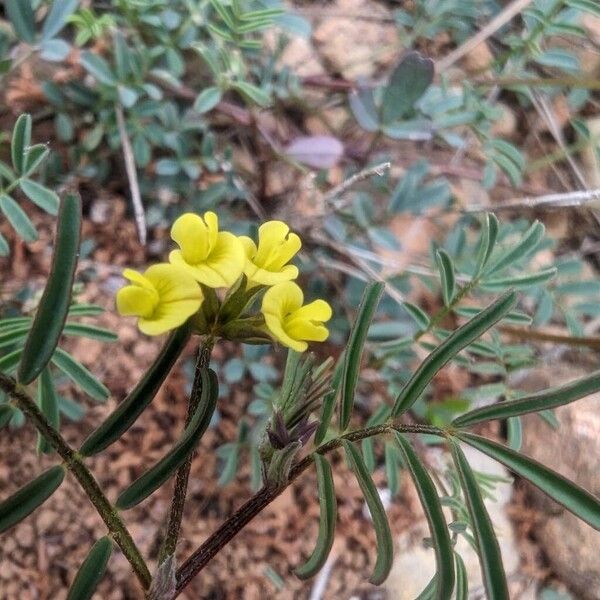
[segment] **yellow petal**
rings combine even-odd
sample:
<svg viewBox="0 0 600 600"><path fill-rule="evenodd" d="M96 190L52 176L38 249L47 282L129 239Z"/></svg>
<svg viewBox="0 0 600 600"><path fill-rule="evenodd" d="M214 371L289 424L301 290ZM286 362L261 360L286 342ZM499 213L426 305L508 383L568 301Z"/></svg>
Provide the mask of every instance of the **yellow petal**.
<svg viewBox="0 0 600 600"><path fill-rule="evenodd" d="M151 319L139 318L138 325L141 331L147 335L159 335L176 328L183 324L186 320L198 310L200 305L200 300L182 300L159 305Z"/></svg>
<svg viewBox="0 0 600 600"><path fill-rule="evenodd" d="M322 324L304 320L295 319L291 322L284 324L285 330L290 337L297 340L312 341L323 342L329 337L329 330Z"/></svg>
<svg viewBox="0 0 600 600"><path fill-rule="evenodd" d="M170 252L169 259L171 263L185 269L195 280L208 286L214 288L231 286L241 275L246 261L244 249L238 238L229 232L218 232L216 243L211 253L202 263L192 265L186 262L181 252L177 250Z"/></svg>
<svg viewBox="0 0 600 600"><path fill-rule="evenodd" d="M303 306L293 313L293 318L296 319L308 320L324 322L331 320L332 315L332 308L327 302L321 299L319 299Z"/></svg>
<svg viewBox="0 0 600 600"><path fill-rule="evenodd" d="M298 277L299 272L297 267L293 265L287 265L278 271L271 271L257 268L253 264L253 268L246 268L245 272L248 277L251 286L258 285L263 285L272 286L277 284L295 279Z"/></svg>
<svg viewBox="0 0 600 600"><path fill-rule="evenodd" d="M294 339L288 335L283 328L280 319L276 316L265 312L264 316L267 327L273 336L285 346L299 352L303 352L307 349L308 345L306 342Z"/></svg>
<svg viewBox="0 0 600 600"><path fill-rule="evenodd" d="M302 306L303 300L303 293L300 287L296 284L292 282L282 282L268 289L263 297L262 306L262 314L275 316L282 322L285 317Z"/></svg>
<svg viewBox="0 0 600 600"><path fill-rule="evenodd" d="M254 242L250 237L246 236L238 236L238 238L242 244L244 248L246 256L248 259L252 260L256 254L257 250L256 244Z"/></svg>
<svg viewBox="0 0 600 600"><path fill-rule="evenodd" d="M135 284L147 289L152 290L155 288L150 281L146 277L140 273L132 269L126 268L123 272L123 276L130 281Z"/></svg>
<svg viewBox="0 0 600 600"><path fill-rule="evenodd" d="M211 238L214 234L200 216L192 213L185 213L176 220L173 225L171 231L171 237L180 247L182 256L186 262L192 265L199 263L205 260L210 251L210 246Z"/></svg>
<svg viewBox="0 0 600 600"><path fill-rule="evenodd" d="M263 224L259 229L258 235L259 237L258 250L253 261L259 267L274 271L281 269L297 253L301 246L300 238L296 234L290 233L289 226L281 221L270 221Z"/></svg>
<svg viewBox="0 0 600 600"><path fill-rule="evenodd" d="M159 302L159 297L156 290L144 288L137 285L127 285L118 291L116 297L116 303L118 312L124 316L130 316L149 317L153 314L155 309Z"/></svg>
<svg viewBox="0 0 600 600"><path fill-rule="evenodd" d="M209 246L209 253L214 248L217 242L217 237L219 229L218 220L217 214L211 211L205 212L203 217L207 227L208 232Z"/></svg>
<svg viewBox="0 0 600 600"><path fill-rule="evenodd" d="M188 274L186 270L177 266L167 263L161 263L149 267L145 273L145 277L151 282L158 293L161 304L175 302L182 300L192 300L198 302L198 309L202 298L201 290L196 281Z"/></svg>

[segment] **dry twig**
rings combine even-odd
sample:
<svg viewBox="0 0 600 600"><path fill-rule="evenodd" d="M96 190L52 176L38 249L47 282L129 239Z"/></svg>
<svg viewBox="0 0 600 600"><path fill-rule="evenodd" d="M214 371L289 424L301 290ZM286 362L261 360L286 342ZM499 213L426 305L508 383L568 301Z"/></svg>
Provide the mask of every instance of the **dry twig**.
<svg viewBox="0 0 600 600"><path fill-rule="evenodd" d="M139 186L134 156L131 143L127 131L122 108L119 104L115 104L115 110L116 118L124 157L125 167L129 184L134 213L139 239L142 245L146 245L147 235L147 229L144 209Z"/></svg>

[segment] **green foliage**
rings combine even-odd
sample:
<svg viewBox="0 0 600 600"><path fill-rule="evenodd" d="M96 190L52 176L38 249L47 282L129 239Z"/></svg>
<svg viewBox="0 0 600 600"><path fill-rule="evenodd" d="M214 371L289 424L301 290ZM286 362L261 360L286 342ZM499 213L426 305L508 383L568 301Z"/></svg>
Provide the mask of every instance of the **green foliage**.
<svg viewBox="0 0 600 600"><path fill-rule="evenodd" d="M370 510L377 539L377 557L371 582L383 583L392 564L391 528L371 473L384 467L388 489L395 495L404 469L412 477L429 523L438 570L419 598L467 598L466 569L453 544L460 534L477 548L489 598L507 598L506 583L494 530L483 504L496 481L471 469L457 441L474 446L528 480L593 527L600 527L598 500L554 472L520 454L522 414L535 413L557 428L552 410L600 389L599 374L532 395L519 390L511 374L536 362L533 342L507 343L501 328L563 324L575 338L583 338L585 322L598 316L598 279L584 275L585 262L567 255L549 263L539 260L552 245L542 224L521 219L500 224L495 215L461 216L444 240L435 240L418 264L397 266L389 256L404 242L390 224L398 215L438 215L457 208L449 177L426 157L432 147L459 156L474 147L483 158L481 184L490 189L499 181L519 187L530 165L523 150L494 133L494 124L502 115L488 84L468 75L457 82L441 68L434 79L433 61L414 49L430 48L444 34L460 45L503 8L496 0L469 3L458 0L418 0L393 12L405 53L380 81L337 82L323 105L315 105L307 81L279 62L292 34L310 34L310 25L277 0L114 0L105 5L66 1L8 0L3 4L10 28L0 33L0 75L6 78L31 56L62 64L74 45L81 50L69 56L86 75L63 83L40 81L48 104L36 119L50 118L65 152L52 157L30 115L18 117L0 165L0 211L20 239L29 244L38 238L32 204L59 221L53 266L34 314L3 305L0 323L0 427L21 425L36 415L9 385L16 370L21 393L35 392L40 418L50 429L38 430L38 452L56 452L61 417L81 418L84 407L60 395L66 379L99 403L107 399L110 389L61 347L65 338L77 336L112 343L116 334L83 320L103 313L101 307L77 303L73 284L79 244L79 205L72 195L61 200L54 190L81 178L102 185L131 152L149 227L164 225L187 204L196 212L219 207L220 217L241 233L255 227L244 203L262 209L265 174L248 173L235 160L240 147L259 155L261 165L283 160L303 175L307 171L262 128L261 115L319 116L323 106L345 107L373 145L403 143L416 158L398 174L378 173L356 191L326 197L318 215L323 235L308 233L304 260L315 273L344 264L344 278L337 279L336 312L330 340L345 347L336 360L289 352L282 380L267 348L246 345L222 364L211 364L220 376L203 369L202 397L176 445L119 495L116 507L124 510L147 498L187 461L212 420L218 420L217 396L228 397L230 386L254 383L251 399L234 435L217 450L220 486L231 482L247 459L250 464L250 486L260 496L281 490L314 462L320 506L319 533L313 553L295 574L312 578L326 562L334 540L337 504L329 452L342 446ZM491 75L499 78L498 88L526 108L540 96L569 92L568 85L503 84L502 77L530 80L553 75L578 76L582 71L574 51L556 45L557 37L582 38L582 14L600 14L597 4L588 0L534 0L522 16L487 39L492 50ZM150 404L192 336L190 322L173 333L143 378L65 464L94 499L111 534L95 543L75 579L68 598L89 598L105 571L114 538L139 574L141 570L118 522L118 511L90 485L82 458L98 454L123 436ZM13 526L45 501L63 481L64 468L56 465L0 504L0 531ZM476 376L477 385L453 396L433 397L430 382L450 360ZM416 454L409 433L422 444L447 443L455 462L444 478ZM506 419L507 447L462 430L490 419ZM348 176L361 175L360 166L376 166L374 151L357 157L351 151L344 156ZM237 317L255 298L233 291L219 309ZM428 289L436 307L425 309L405 299L421 285ZM375 396L360 374L363 365L388 401L373 405ZM582 121L570 123L579 143L596 144ZM570 91L567 101L584 106L590 94L584 88ZM0 255L9 255L9 241L0 235ZM413 426L402 425L398 418L408 412ZM454 522L447 524L441 506L449 508ZM325 169L315 178L315 187L327 180ZM267 29L277 33L266 45ZM167 189L174 199L158 198Z"/></svg>
<svg viewBox="0 0 600 600"><path fill-rule="evenodd" d="M0 502L0 532L3 532L21 521L42 504L53 494L60 485L64 479L65 471L62 466L54 466L47 470L6 499Z"/></svg>
<svg viewBox="0 0 600 600"><path fill-rule="evenodd" d="M77 573L69 590L67 600L87 600L91 599L97 586L104 575L113 549L113 541L107 536L98 540L92 547Z"/></svg>
<svg viewBox="0 0 600 600"><path fill-rule="evenodd" d="M201 392L197 407L193 415L178 441L170 451L152 467L130 485L117 499L116 507L122 510L128 509L138 504L164 484L193 451L208 427L215 409L218 395L218 385L216 374L211 370L203 369L200 374L202 379Z"/></svg>

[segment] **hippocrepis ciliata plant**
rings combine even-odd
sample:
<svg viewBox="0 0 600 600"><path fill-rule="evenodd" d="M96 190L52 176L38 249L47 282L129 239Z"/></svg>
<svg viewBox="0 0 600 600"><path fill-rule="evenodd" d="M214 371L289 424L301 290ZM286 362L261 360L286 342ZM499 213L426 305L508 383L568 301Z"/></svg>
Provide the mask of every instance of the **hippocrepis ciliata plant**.
<svg viewBox="0 0 600 600"><path fill-rule="evenodd" d="M152 265L142 274L127 268L123 274L130 282L117 292L116 307L123 316L137 317L140 330L149 336L170 333L158 357L131 392L76 450L68 444L50 418L53 395L47 391L48 366L53 357L69 311L80 240L81 210L79 197L70 193L61 200L53 262L44 294L30 326L15 377L0 372L0 388L23 413L62 460L0 503L0 533L17 524L50 497L61 484L67 471L75 478L103 520L109 533L94 544L73 580L68 598L90 598L105 572L114 545L119 546L149 599L174 599L231 539L311 466L316 469L320 514L319 533L313 553L294 573L303 579L315 575L327 561L335 533L337 504L330 453L342 448L371 513L377 541L377 557L370 580L374 585L383 583L391 570L394 544L386 513L357 442L380 436L394 444L416 487L428 521L437 568L428 590L436 599L467 598L463 561L454 549L459 531L448 522L443 506L450 506L453 517L459 513L478 552L488 598L509 598L498 544L476 477L460 447L461 442L477 448L531 482L594 528L600 528L600 502L594 496L546 467L501 444L466 431L472 425L554 408L600 390L600 371L557 388L469 411L443 427L409 422L405 417L439 370L511 313L519 297L509 289L447 336L429 354L404 385L392 406L385 406L378 424L353 429L353 410L367 332L384 289L383 283L367 284L342 356L319 363L307 350L309 343L326 341L332 311L328 303L319 299L305 304L302 290L294 281L300 273L292 261L301 246L301 239L282 221L268 221L259 227L257 240L220 230L216 213L184 214L175 221L170 234L178 247L169 254L169 262ZM218 396L218 377L208 366L212 349L221 339L250 344L281 344L289 349L285 371L259 446L264 486L239 508L178 567L176 553L193 454L214 413ZM197 341L197 361L185 428L171 449L111 502L85 463L87 458L100 452L124 435L149 404L192 335ZM122 513L146 499L174 475L175 485L154 576L127 527ZM454 479L462 492L451 497L439 475L423 462L406 434L435 436L450 449ZM485 267L494 241L482 235L478 255ZM27 388L38 379L43 401L38 405Z"/></svg>

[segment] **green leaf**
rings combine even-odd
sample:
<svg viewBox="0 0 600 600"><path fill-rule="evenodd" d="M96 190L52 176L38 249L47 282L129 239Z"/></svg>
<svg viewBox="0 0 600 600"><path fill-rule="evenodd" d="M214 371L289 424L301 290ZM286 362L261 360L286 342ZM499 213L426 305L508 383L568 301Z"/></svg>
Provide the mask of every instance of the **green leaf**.
<svg viewBox="0 0 600 600"><path fill-rule="evenodd" d="M49 154L49 147L45 144L36 144L26 149L26 155L24 167L24 175L26 176L34 172L37 168L46 158Z"/></svg>
<svg viewBox="0 0 600 600"><path fill-rule="evenodd" d="M534 59L538 64L549 67L556 68L571 72L580 70L580 61L576 55L566 50L557 48L552 48L543 52Z"/></svg>
<svg viewBox="0 0 600 600"><path fill-rule="evenodd" d="M30 114L21 114L17 120L14 127L11 139L11 158L13 166L17 174L23 173L27 150L31 144L31 140L32 120ZM24 4L29 0L25 0Z"/></svg>
<svg viewBox="0 0 600 600"><path fill-rule="evenodd" d="M519 242L501 255L489 268L485 270L486 276L493 274L512 264L530 254L536 249L543 239L545 232L545 227L541 222L535 221L525 233Z"/></svg>
<svg viewBox="0 0 600 600"><path fill-rule="evenodd" d="M365 288L356 319L352 328L344 356L343 370L341 386L340 411L339 427L341 431L345 431L349 424L353 407L356 388L360 371L361 358L369 327L384 289L384 283L372 282Z"/></svg>
<svg viewBox="0 0 600 600"><path fill-rule="evenodd" d="M52 38L66 25L68 17L73 13L79 4L79 0L54 0L51 8L44 22L42 29L42 40L48 40Z"/></svg>
<svg viewBox="0 0 600 600"><path fill-rule="evenodd" d="M271 99L269 94L260 88L256 86L243 81L239 81L232 84L232 87L242 94L246 99L251 101L262 107L267 107L270 103Z"/></svg>
<svg viewBox="0 0 600 600"><path fill-rule="evenodd" d="M107 329L82 323L77 323L67 322L63 330L63 335L87 337L91 339L95 339L106 342L114 342L118 340L117 334Z"/></svg>
<svg viewBox="0 0 600 600"><path fill-rule="evenodd" d="M455 553L456 582L456 591L455 600L468 600L469 595L468 590L468 580L466 568L463 560L459 554Z"/></svg>
<svg viewBox="0 0 600 600"><path fill-rule="evenodd" d="M337 504L331 467L325 457L315 452L314 458L317 474L318 494L320 505L320 516L318 537L315 548L305 564L295 569L295 574L301 579L307 579L315 575L324 565L333 545L337 515Z"/></svg>
<svg viewBox="0 0 600 600"><path fill-rule="evenodd" d="M170 336L156 359L136 386L129 394L99 427L91 433L80 448L80 453L84 456L91 456L103 450L122 436L133 424L154 398L160 387L168 375L175 362L185 347L191 333L191 326L188 322L173 332Z"/></svg>
<svg viewBox="0 0 600 600"><path fill-rule="evenodd" d="M416 488L429 525L436 557L436 590L435 599L440 600L450 600L454 587L454 571L453 548L446 522L434 483L412 447L405 437L397 433L395 437L404 459L407 468L410 473Z"/></svg>
<svg viewBox="0 0 600 600"><path fill-rule="evenodd" d="M422 96L433 81L434 71L433 60L424 57L416 51L411 51L404 56L394 70L383 93L381 119L384 124L390 124L406 114Z"/></svg>
<svg viewBox="0 0 600 600"><path fill-rule="evenodd" d="M507 440L508 444L512 449L517 451L521 449L522 443L522 423L520 417L511 417L507 419Z"/></svg>
<svg viewBox="0 0 600 600"><path fill-rule="evenodd" d="M566 4L571 7L587 12L600 17L600 4L597 3L596 0L567 0Z"/></svg>
<svg viewBox="0 0 600 600"><path fill-rule="evenodd" d="M56 348L51 360L56 366L85 392L95 400L99 402L104 402L110 394L110 391L85 367L64 350L60 348Z"/></svg>
<svg viewBox="0 0 600 600"><path fill-rule="evenodd" d="M58 195L53 191L30 179L22 179L19 184L22 191L26 194L29 199L46 212L52 215L57 215L58 213L60 201Z"/></svg>
<svg viewBox="0 0 600 600"><path fill-rule="evenodd" d="M29 44L35 43L36 34L35 21L35 17L32 6L31 0L5 0L4 7L6 14L14 28L16 35L23 41Z"/></svg>
<svg viewBox="0 0 600 600"><path fill-rule="evenodd" d="M499 226L497 218L491 213L487 213L484 218L476 260L476 264L474 276L480 275L487 263L491 255L496 243Z"/></svg>
<svg viewBox="0 0 600 600"><path fill-rule="evenodd" d="M100 56L89 51L81 52L80 63L99 83L112 87L116 86L118 82L108 63Z"/></svg>
<svg viewBox="0 0 600 600"><path fill-rule="evenodd" d="M12 419L14 415L14 410L12 406L8 404L4 403L0 405L0 429L7 426Z"/></svg>
<svg viewBox="0 0 600 600"><path fill-rule="evenodd" d="M66 318L71 299L71 293L78 256L81 224L81 201L76 195L68 194L62 202L59 215L55 246L50 273L27 339L18 373L18 381L27 385L35 379L50 360L59 341Z"/></svg>
<svg viewBox="0 0 600 600"><path fill-rule="evenodd" d="M10 328L5 330L0 333L0 348L11 346L25 338L28 334L29 330L29 324L26 324Z"/></svg>
<svg viewBox="0 0 600 600"><path fill-rule="evenodd" d="M515 305L517 298L516 293L510 290L501 296L491 305L455 331L448 337L434 350L429 355L422 363L402 390L397 398L392 411L392 417L397 417L411 407L419 398L437 372L463 349L480 337L506 315Z"/></svg>
<svg viewBox="0 0 600 600"><path fill-rule="evenodd" d="M403 307L409 315L416 323L420 330L425 330L429 327L430 323L429 315L418 306L407 301L402 302Z"/></svg>
<svg viewBox="0 0 600 600"><path fill-rule="evenodd" d="M373 521L376 535L377 551L377 560L372 574L369 580L373 585L381 585L386 579L391 569L393 560L393 541L386 514L376 487L371 478L364 463L361 455L354 445L346 440L341 441L350 466L356 477L366 502Z"/></svg>
<svg viewBox="0 0 600 600"><path fill-rule="evenodd" d="M458 417L451 423L455 427L468 427L486 421L496 419L503 419L554 408L573 402L600 390L600 370L567 384L532 394L519 399L495 404L476 409Z"/></svg>
<svg viewBox="0 0 600 600"><path fill-rule="evenodd" d="M73 317L78 316L78 317L87 316L96 316L101 314L105 312L104 308L98 305L82 303L83 304L71 304L68 311L69 317Z"/></svg>
<svg viewBox="0 0 600 600"><path fill-rule="evenodd" d="M218 395L218 381L215 373L210 369L203 369L201 373L202 381L202 389L198 406L192 418L179 440L167 454L145 473L130 485L117 499L116 507L123 510L128 509L138 504L150 495L169 479L174 472L182 465L195 448L210 423L215 408Z"/></svg>
<svg viewBox="0 0 600 600"><path fill-rule="evenodd" d="M65 472L62 466L54 466L49 469L32 481L21 488L8 498L0 503L0 534L18 523L30 514L52 495L62 482L64 478Z"/></svg>
<svg viewBox="0 0 600 600"><path fill-rule="evenodd" d="M205 113L211 110L221 101L222 93L220 89L216 87L207 87L198 96L194 104L194 110L199 113Z"/></svg>
<svg viewBox="0 0 600 600"><path fill-rule="evenodd" d="M30 243L38 239L38 234L33 224L27 215L23 210L10 196L4 194L0 196L0 209L12 226L18 235L25 241Z"/></svg>
<svg viewBox="0 0 600 600"><path fill-rule="evenodd" d="M4 236L0 233L0 256L8 256L10 252L10 248L7 241Z"/></svg>
<svg viewBox="0 0 600 600"><path fill-rule="evenodd" d="M476 543L485 588L488 600L510 600L500 549L492 523L482 498L480 490L474 474L470 467L464 454L456 442L450 440L450 447L463 491Z"/></svg>
<svg viewBox="0 0 600 600"><path fill-rule="evenodd" d="M498 461L523 478L529 481L550 497L597 530L600 530L600 501L589 492L538 462L502 445L473 434L462 432L456 435L463 441Z"/></svg>
<svg viewBox="0 0 600 600"><path fill-rule="evenodd" d="M454 268L452 260L446 251L441 249L436 252L436 260L438 269L440 273L443 299L446 307L450 305L455 293L456 287Z"/></svg>
<svg viewBox="0 0 600 600"><path fill-rule="evenodd" d="M379 126L379 118L376 105L375 104L373 90L370 88L360 88L350 93L348 97L349 105L354 116L361 127L369 132L374 132L378 130Z"/></svg>
<svg viewBox="0 0 600 600"><path fill-rule="evenodd" d="M41 411L54 429L58 429L60 419L58 405L58 398L54 386L50 369L44 368L40 375L38 386L38 403ZM49 442L42 436L38 433L38 442L37 446L39 452L48 454L54 451Z"/></svg>
<svg viewBox="0 0 600 600"><path fill-rule="evenodd" d="M90 600L92 597L96 588L106 572L107 565L113 550L113 543L110 537L107 536L100 539L93 545L84 561L78 571L67 595L67 600Z"/></svg>
<svg viewBox="0 0 600 600"><path fill-rule="evenodd" d="M494 291L499 291L511 287L518 289L523 289L542 284L555 277L557 270L553 267L533 273L528 273L521 275L509 276L501 278L485 279L481 281L481 287L487 290Z"/></svg>
<svg viewBox="0 0 600 600"><path fill-rule="evenodd" d="M3 356L0 360L0 371L8 374L13 372L18 364L23 350L19 348Z"/></svg>

